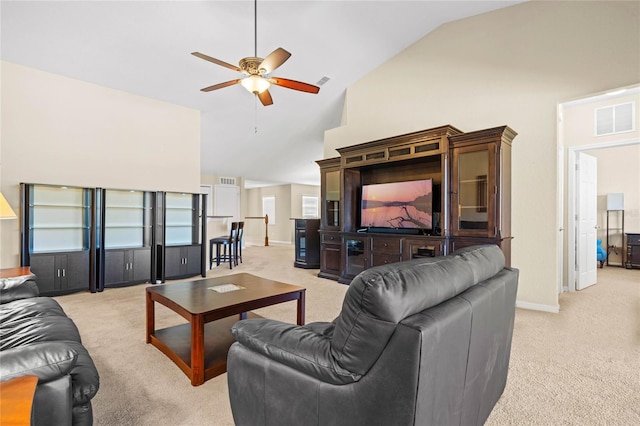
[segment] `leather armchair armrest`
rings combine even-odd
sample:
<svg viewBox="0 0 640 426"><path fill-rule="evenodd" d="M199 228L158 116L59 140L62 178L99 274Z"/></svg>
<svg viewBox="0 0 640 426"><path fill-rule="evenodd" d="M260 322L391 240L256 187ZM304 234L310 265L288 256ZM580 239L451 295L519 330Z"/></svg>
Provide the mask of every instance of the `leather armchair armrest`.
<svg viewBox="0 0 640 426"><path fill-rule="evenodd" d="M47 382L69 374L76 362L78 356L77 352L64 343L56 342L39 342L23 346L5 350L0 352L0 381L5 381L18 377L28 375L34 375L38 377L40 382Z"/></svg>
<svg viewBox="0 0 640 426"><path fill-rule="evenodd" d="M340 367L331 353L330 348L331 336L318 332L318 328L312 324L305 326L299 326L268 319L250 319L237 322L231 330L238 343L274 361L288 366L296 370L325 382L338 385L352 383L358 381L361 376L347 371Z"/></svg>

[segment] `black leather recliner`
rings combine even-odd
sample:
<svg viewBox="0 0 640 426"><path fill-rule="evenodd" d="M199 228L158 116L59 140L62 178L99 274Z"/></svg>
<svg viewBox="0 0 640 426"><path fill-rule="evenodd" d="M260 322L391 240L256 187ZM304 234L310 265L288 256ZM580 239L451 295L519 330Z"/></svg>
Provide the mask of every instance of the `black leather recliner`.
<svg viewBox="0 0 640 426"><path fill-rule="evenodd" d="M32 425L61 425L88 426L93 424L91 400L97 393L99 386L99 377L98 372L89 354L82 344L77 327L54 299L47 297L38 297L39 292L33 276L24 276L0 280L0 381L6 381L20 376L33 375L38 377L38 383L34 397Z"/></svg>
<svg viewBox="0 0 640 426"><path fill-rule="evenodd" d="M340 315L332 322L298 326L267 319L251 319L239 321L231 329L236 339L228 354L228 385L233 416L237 425L482 425L505 389L514 321L518 273L516 269L506 268L503 254L497 246L476 246L459 250L450 256L414 260L365 270L352 281L345 297Z"/></svg>

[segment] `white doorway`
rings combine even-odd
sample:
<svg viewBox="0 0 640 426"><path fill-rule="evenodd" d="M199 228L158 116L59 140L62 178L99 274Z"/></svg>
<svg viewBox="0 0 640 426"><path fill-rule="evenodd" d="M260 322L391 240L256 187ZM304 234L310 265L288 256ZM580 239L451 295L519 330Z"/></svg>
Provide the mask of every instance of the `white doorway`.
<svg viewBox="0 0 640 426"><path fill-rule="evenodd" d="M568 148L568 201L567 224L568 233L567 246L567 276L568 282L567 288L569 292L578 290L577 285L578 273L581 269L580 263L584 261L578 256L577 237L577 224L576 215L579 214L577 211L579 189L576 168L578 154L587 151L598 150L640 144L640 139L636 138L632 139L580 146ZM595 250L594 248L593 261L585 260L595 266Z"/></svg>

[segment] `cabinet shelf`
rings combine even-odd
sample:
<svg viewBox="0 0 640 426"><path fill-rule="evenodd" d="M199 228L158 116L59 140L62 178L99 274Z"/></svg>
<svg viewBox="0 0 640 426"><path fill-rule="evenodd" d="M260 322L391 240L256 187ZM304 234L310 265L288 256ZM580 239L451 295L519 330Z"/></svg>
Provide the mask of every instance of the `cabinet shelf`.
<svg viewBox="0 0 640 426"><path fill-rule="evenodd" d="M29 207L33 208L42 207L66 208L77 208L88 209L91 207L90 206L78 204L65 204L43 203L37 203L35 204L29 204Z"/></svg>
<svg viewBox="0 0 640 426"><path fill-rule="evenodd" d="M66 250L35 250L30 253L33 254L55 254L64 252L65 253L77 253L88 252L88 249L70 249Z"/></svg>
<svg viewBox="0 0 640 426"><path fill-rule="evenodd" d="M118 205L109 205L108 208L111 209L118 209L129 210L127 209L134 210L143 210L148 209L146 210L151 210L151 208L150 207L138 206Z"/></svg>
<svg viewBox="0 0 640 426"><path fill-rule="evenodd" d="M31 226L28 228L33 230L38 229L85 229L87 230L91 228L87 226L65 225L43 225L41 226Z"/></svg>
<svg viewBox="0 0 640 426"><path fill-rule="evenodd" d="M126 225L128 224L121 224L119 225L106 225L105 228L108 229L128 228L134 228L139 229L150 228L152 227L148 225L132 224Z"/></svg>

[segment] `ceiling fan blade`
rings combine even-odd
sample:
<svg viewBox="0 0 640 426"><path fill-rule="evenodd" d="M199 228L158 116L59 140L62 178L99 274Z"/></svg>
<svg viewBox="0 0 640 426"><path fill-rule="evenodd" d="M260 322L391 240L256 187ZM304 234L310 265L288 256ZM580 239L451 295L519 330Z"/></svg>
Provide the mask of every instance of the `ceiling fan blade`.
<svg viewBox="0 0 640 426"><path fill-rule="evenodd" d="M215 90L230 86L241 82L242 79L235 79L237 80L233 80L206 87L200 90L204 92L209 92Z"/></svg>
<svg viewBox="0 0 640 426"><path fill-rule="evenodd" d="M288 60L291 55L292 54L282 48L278 48L270 53L261 63L259 67L260 70L264 70L262 74L269 74Z"/></svg>
<svg viewBox="0 0 640 426"><path fill-rule="evenodd" d="M192 55L224 67L240 72L242 71L239 67L217 59L201 53L197 52L192 52Z"/></svg>
<svg viewBox="0 0 640 426"><path fill-rule="evenodd" d="M266 90L261 93L258 93L257 95L263 105L264 106L268 106L273 104L273 101L269 91L267 90Z"/></svg>
<svg viewBox="0 0 640 426"><path fill-rule="evenodd" d="M277 77L272 77L267 79L273 84L295 90L316 94L319 92L320 88L317 86L293 80Z"/></svg>

